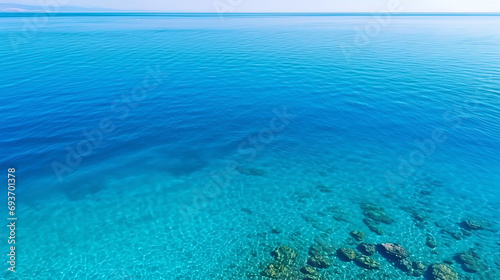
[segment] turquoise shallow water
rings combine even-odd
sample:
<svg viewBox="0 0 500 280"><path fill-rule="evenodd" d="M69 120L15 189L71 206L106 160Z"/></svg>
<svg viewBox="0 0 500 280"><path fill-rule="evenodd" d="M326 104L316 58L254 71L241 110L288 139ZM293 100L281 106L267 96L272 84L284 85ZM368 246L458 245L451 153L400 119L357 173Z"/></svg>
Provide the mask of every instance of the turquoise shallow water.
<svg viewBox="0 0 500 280"><path fill-rule="evenodd" d="M372 257L381 264L380 270L368 270L335 257L335 248L357 246L348 233L353 230L364 231L366 243L396 242L406 248L413 259L428 265L449 261L461 279L500 279L499 245L500 169L500 46L499 17L472 17L404 16L381 22L372 16L162 16L135 15L107 16L52 16L29 32L21 32L29 17L0 17L0 82L1 168L16 167L18 189L17 273L1 273L7 279L267 279L259 274L273 259L270 252L279 245L289 245L297 251L296 270L306 263L309 247L316 244L330 250L331 266L321 271L326 279L414 279L377 254ZM395 222L378 225L385 234L377 235L365 225L361 204L368 202L380 205ZM485 266L477 273L466 272L453 256L473 248ZM484 230L466 231L458 224L467 219L479 220L485 224ZM425 246L428 234L436 238L436 249ZM7 250L7 231L2 230L1 246Z"/></svg>

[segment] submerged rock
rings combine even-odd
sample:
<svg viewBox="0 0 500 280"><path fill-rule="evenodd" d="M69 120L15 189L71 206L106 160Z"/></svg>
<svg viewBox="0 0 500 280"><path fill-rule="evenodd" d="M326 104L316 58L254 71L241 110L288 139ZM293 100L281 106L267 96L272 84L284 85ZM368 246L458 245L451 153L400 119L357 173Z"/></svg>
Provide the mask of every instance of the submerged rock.
<svg viewBox="0 0 500 280"><path fill-rule="evenodd" d="M471 249L468 251L462 252L457 254L456 257L457 261L462 265L462 269L467 272L474 273L476 273L485 269L486 269L486 266L482 263L481 262L479 255L476 253Z"/></svg>
<svg viewBox="0 0 500 280"><path fill-rule="evenodd" d="M271 233L275 234L279 234L283 231L279 228L272 228L271 231Z"/></svg>
<svg viewBox="0 0 500 280"><path fill-rule="evenodd" d="M331 193L333 191L332 188L325 185L317 185L316 187L320 192L325 193Z"/></svg>
<svg viewBox="0 0 500 280"><path fill-rule="evenodd" d="M407 250L400 245L395 243L382 243L377 248L382 256L386 258L390 262L397 268L405 272L410 276L420 277L426 273L427 269L426 265L419 261L412 261L409 254Z"/></svg>
<svg viewBox="0 0 500 280"><path fill-rule="evenodd" d="M273 252L272 250L271 254L275 259L276 262L284 264L289 266L294 264L297 255L294 249L286 245L284 245L277 247Z"/></svg>
<svg viewBox="0 0 500 280"><path fill-rule="evenodd" d="M401 207L401 209L411 214L411 216L414 221L415 222L422 223L426 224L426 223L429 218L428 216L423 209L421 209L410 207Z"/></svg>
<svg viewBox="0 0 500 280"><path fill-rule="evenodd" d="M416 211L411 213L413 219L416 221L425 223L427 221L428 217L428 216L421 212L418 212Z"/></svg>
<svg viewBox="0 0 500 280"><path fill-rule="evenodd" d="M328 243L326 240L328 240L328 235L319 235L314 238L316 243L310 246L308 252L310 256L307 261L307 264L312 267L325 269L331 266L331 260L327 257L331 252L332 254L334 249Z"/></svg>
<svg viewBox="0 0 500 280"><path fill-rule="evenodd" d="M355 261L358 265L367 269L377 269L379 268L381 264L377 262L373 259L367 256L365 256L361 254L356 254Z"/></svg>
<svg viewBox="0 0 500 280"><path fill-rule="evenodd" d="M457 240L461 240L465 237L464 236L462 232L453 232L447 231L448 234L452 237Z"/></svg>
<svg viewBox="0 0 500 280"><path fill-rule="evenodd" d="M395 243L382 243L380 246L383 252L384 253L390 258L397 260L403 259L409 257L409 253L400 245Z"/></svg>
<svg viewBox="0 0 500 280"><path fill-rule="evenodd" d="M363 213L364 216L373 220L379 222L390 224L390 223L395 222L394 221L391 217L387 215L383 207L370 203L362 203L361 206Z"/></svg>
<svg viewBox="0 0 500 280"><path fill-rule="evenodd" d="M405 258L401 259L394 261L394 265L398 268L405 272L406 272L409 274L411 274L412 270L412 263L408 258Z"/></svg>
<svg viewBox="0 0 500 280"><path fill-rule="evenodd" d="M269 278L278 279L289 279L290 269L290 268L283 264L279 263L270 263L261 273L261 275Z"/></svg>
<svg viewBox="0 0 500 280"><path fill-rule="evenodd" d="M426 245L431 248L435 248L437 247L437 243L435 238L431 235L429 233L426 237Z"/></svg>
<svg viewBox="0 0 500 280"><path fill-rule="evenodd" d="M382 229L377 226L378 223L372 219L366 218L362 221L367 225L370 230L378 235L383 235L384 233Z"/></svg>
<svg viewBox="0 0 500 280"><path fill-rule="evenodd" d="M451 267L445 264L435 264L431 266L431 274L434 280L458 280L458 273Z"/></svg>
<svg viewBox="0 0 500 280"><path fill-rule="evenodd" d="M325 256L317 252L312 254L311 255L307 261L308 264L313 267L325 269L331 266L331 261Z"/></svg>
<svg viewBox="0 0 500 280"><path fill-rule="evenodd" d="M335 206L330 206L325 209L324 208L324 212L331 213L333 218L338 221L344 222L348 222L348 215L345 210L344 211L341 207Z"/></svg>
<svg viewBox="0 0 500 280"><path fill-rule="evenodd" d="M362 243L357 246L358 251L365 255L370 256L376 253L376 245L374 244Z"/></svg>
<svg viewBox="0 0 500 280"><path fill-rule="evenodd" d="M360 231L354 230L356 231L352 231L351 230L350 235L358 241L362 241L364 239L365 233Z"/></svg>
<svg viewBox="0 0 500 280"><path fill-rule="evenodd" d="M317 275L319 274L317 270L313 267L309 266L304 266L306 267L302 267L300 270L303 274L310 275Z"/></svg>
<svg viewBox="0 0 500 280"><path fill-rule="evenodd" d="M397 260L393 261L395 267L403 271L408 275L418 277L424 275L426 272L427 268L422 262L418 261L411 261L410 258L404 258Z"/></svg>
<svg viewBox="0 0 500 280"><path fill-rule="evenodd" d="M317 244L312 246L317 247L317 251L319 252L323 251L328 255L332 255L334 254L336 249L334 245L331 245L335 242L331 240L329 234L319 234L321 235L316 235L314 238L314 242Z"/></svg>
<svg viewBox="0 0 500 280"><path fill-rule="evenodd" d="M356 253L353 249L347 248L341 248L337 250L337 256L342 260L347 261L351 261L355 259L356 257Z"/></svg>
<svg viewBox="0 0 500 280"><path fill-rule="evenodd" d="M320 253L323 251L323 247L322 249L321 245L317 244L314 244L309 247L308 254L312 256L312 255Z"/></svg>
<svg viewBox="0 0 500 280"><path fill-rule="evenodd" d="M417 277L419 277L425 274L427 269L427 268L423 263L419 261L416 261L412 263L412 271L411 275Z"/></svg>
<svg viewBox="0 0 500 280"><path fill-rule="evenodd" d="M324 278L322 277L321 277L319 272L314 268L310 266L306 266L300 269L300 270L304 275L302 279L303 280L320 280Z"/></svg>
<svg viewBox="0 0 500 280"><path fill-rule="evenodd" d="M295 262L297 255L294 249L286 245L282 245L273 250L271 253L275 260L274 262L269 264L261 273L261 275L269 278L278 279L292 279L292 275L293 271L291 268Z"/></svg>
<svg viewBox="0 0 500 280"><path fill-rule="evenodd" d="M484 221L477 219L469 219L461 222L460 225L463 228L467 230L478 230L485 229L488 225L488 223Z"/></svg>

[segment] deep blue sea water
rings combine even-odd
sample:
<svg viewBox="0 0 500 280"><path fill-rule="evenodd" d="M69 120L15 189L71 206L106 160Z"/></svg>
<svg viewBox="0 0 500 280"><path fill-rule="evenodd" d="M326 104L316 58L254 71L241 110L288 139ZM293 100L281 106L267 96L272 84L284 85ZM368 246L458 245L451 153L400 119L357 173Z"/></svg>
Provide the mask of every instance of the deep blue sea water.
<svg viewBox="0 0 500 280"><path fill-rule="evenodd" d="M226 16L162 15L129 14L118 16L60 16L37 19L32 15L0 18L0 173L15 166L17 185L17 273L2 272L3 279L268 279L259 274L273 259L269 253L278 245L287 244L298 252L297 269L305 264L310 245L356 248L348 233L356 229L366 233L366 243L396 242L406 248L413 259L429 265L449 260L462 279L500 279L499 211L500 195L500 16L405 16L380 19L372 15L359 16L267 15ZM382 264L380 270L367 270L331 255L332 267L322 271L326 279L414 279L377 254L373 258ZM377 235L364 224L360 204L369 202L379 205L395 220L392 224L379 224L385 234ZM466 272L453 258L457 253L473 248L485 266L479 273ZM458 224L467 219L482 221L486 229L467 232ZM0 242L5 267L8 231L2 229ZM428 234L435 238L439 247L432 249L425 245ZM6 207L1 206L3 216L7 217Z"/></svg>

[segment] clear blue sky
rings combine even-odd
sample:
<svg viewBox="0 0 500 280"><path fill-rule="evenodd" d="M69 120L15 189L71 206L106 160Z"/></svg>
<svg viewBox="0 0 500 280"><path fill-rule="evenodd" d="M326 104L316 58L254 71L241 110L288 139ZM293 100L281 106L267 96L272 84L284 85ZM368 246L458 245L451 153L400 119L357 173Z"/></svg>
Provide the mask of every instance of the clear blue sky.
<svg viewBox="0 0 500 280"><path fill-rule="evenodd" d="M500 12L500 0L346 0L226 0L111 0L10 0L0 0L2 2L39 6L43 3L58 2L68 6L75 6L97 8L108 8L124 10L145 10L162 11L185 12L216 12L220 11L231 12L376 12L386 10L390 5L390 3L400 3L401 11L404 12Z"/></svg>

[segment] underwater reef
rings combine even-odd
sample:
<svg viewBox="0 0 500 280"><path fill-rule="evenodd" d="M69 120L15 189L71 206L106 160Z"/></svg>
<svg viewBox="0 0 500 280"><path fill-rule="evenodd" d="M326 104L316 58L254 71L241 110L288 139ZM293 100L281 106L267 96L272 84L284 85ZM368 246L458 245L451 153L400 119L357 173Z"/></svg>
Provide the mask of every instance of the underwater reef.
<svg viewBox="0 0 500 280"><path fill-rule="evenodd" d="M312 240L300 240L296 232L289 244L280 244L270 253L274 260L268 262L260 272L262 279L322 280L331 279L396 279L394 275L399 275L397 279L456 280L490 279L496 273L474 249L458 250L451 254L442 255L441 251L453 252L452 241L459 242L483 231L489 231L495 234L490 222L479 218L465 218L454 225L432 222L432 212L421 208L403 206L398 209L407 214L414 227L426 233L418 236L419 245L409 243L405 245L395 242L398 228L392 225L399 223L398 219L386 211L385 207L373 202L364 202L360 204L360 214L353 214L351 208L333 205L322 207L317 216L304 214L300 217L315 230L321 232ZM331 189L322 184L316 186L316 191L324 195L331 195ZM287 234L286 230L272 228L270 232L282 236ZM334 227L352 228L339 235ZM365 224L368 233L354 227ZM431 196L430 192L426 191L417 194L422 197ZM408 250L406 245L411 245L412 250ZM400 213L399 218L406 216ZM500 267L500 262L494 264ZM476 242L476 246L482 246Z"/></svg>

